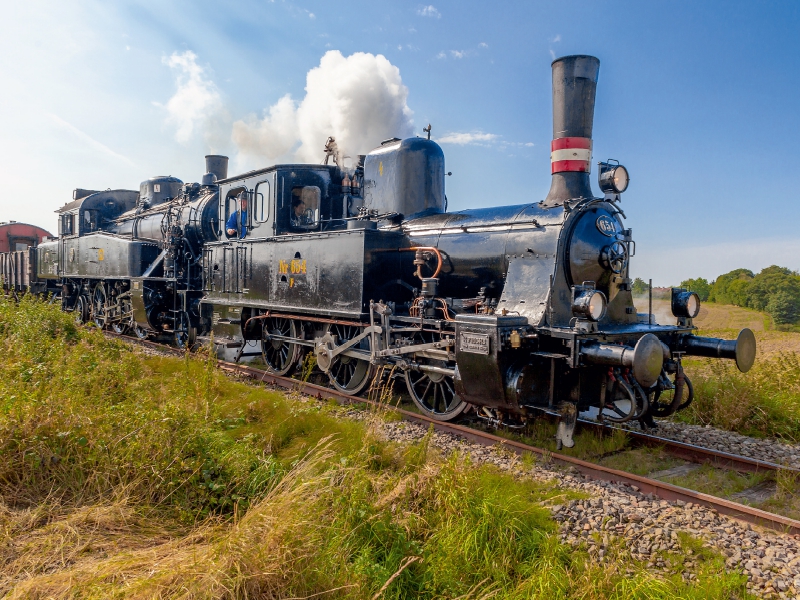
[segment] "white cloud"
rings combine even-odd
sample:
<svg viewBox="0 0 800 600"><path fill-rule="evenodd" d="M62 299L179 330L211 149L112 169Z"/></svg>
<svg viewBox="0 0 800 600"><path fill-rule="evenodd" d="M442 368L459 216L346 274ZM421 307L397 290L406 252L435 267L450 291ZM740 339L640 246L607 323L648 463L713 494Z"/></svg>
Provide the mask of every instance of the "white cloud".
<svg viewBox="0 0 800 600"><path fill-rule="evenodd" d="M181 53L175 52L169 57L164 57L161 61L176 72L176 91L164 107L167 111L167 122L176 127L175 139L179 142L186 145L198 130L203 129L206 134L214 128L211 120L223 118L224 111L220 92L203 67L197 64L197 57L191 50Z"/></svg>
<svg viewBox="0 0 800 600"><path fill-rule="evenodd" d="M450 54L454 57L453 58L459 59L463 58L467 56L467 51L450 50Z"/></svg>
<svg viewBox="0 0 800 600"><path fill-rule="evenodd" d="M432 5L428 5L426 6L422 6L416 11L419 16L441 19L441 13Z"/></svg>
<svg viewBox="0 0 800 600"><path fill-rule="evenodd" d="M437 54L436 59L445 59L447 58L447 54L443 51L441 51Z"/></svg>
<svg viewBox="0 0 800 600"><path fill-rule="evenodd" d="M487 43L483 42L482 41L479 45L479 48L484 48L484 49L489 47Z"/></svg>
<svg viewBox="0 0 800 600"><path fill-rule="evenodd" d="M318 66L309 71L306 79L305 96L299 103L287 95L265 111L264 117L236 121L233 125L233 140L242 155L273 161L277 159L319 162L323 155L323 146L328 136L334 136L342 153L353 158L370 150L384 139L395 136L404 137L413 133L412 112L407 104L408 89L402 82L399 69L381 55L358 53L345 57L337 50L326 52Z"/></svg>
<svg viewBox="0 0 800 600"><path fill-rule="evenodd" d="M460 133L449 133L438 139L437 142L445 144L465 145L476 144L487 144L495 141L500 137L496 134L477 132L464 132Z"/></svg>
<svg viewBox="0 0 800 600"><path fill-rule="evenodd" d="M48 112L48 117L57 125L61 128L71 133L85 144L100 153L121 161L131 166L137 166L129 158L116 152L100 142L96 140L86 133L54 114Z"/></svg>

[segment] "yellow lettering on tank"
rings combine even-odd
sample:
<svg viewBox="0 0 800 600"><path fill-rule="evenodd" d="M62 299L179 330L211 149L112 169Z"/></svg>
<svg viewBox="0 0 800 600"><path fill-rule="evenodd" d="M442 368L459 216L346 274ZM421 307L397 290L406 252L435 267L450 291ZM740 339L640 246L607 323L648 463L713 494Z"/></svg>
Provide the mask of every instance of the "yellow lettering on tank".
<svg viewBox="0 0 800 600"><path fill-rule="evenodd" d="M104 249L100 248L102 249L98 249L98 259L99 261L103 261L104 259Z"/></svg>
<svg viewBox="0 0 800 600"><path fill-rule="evenodd" d="M289 281L290 288L293 287L294 283L294 278L290 278Z"/></svg>
<svg viewBox="0 0 800 600"><path fill-rule="evenodd" d="M379 173L381 177L383 174L383 165L382 160L379 164Z"/></svg>
<svg viewBox="0 0 800 600"><path fill-rule="evenodd" d="M282 274L288 274L289 270L289 268L288 263L284 260L281 259L279 262L279 273Z"/></svg>
<svg viewBox="0 0 800 600"><path fill-rule="evenodd" d="M290 264L291 274L307 274L306 260L293 259Z"/></svg>

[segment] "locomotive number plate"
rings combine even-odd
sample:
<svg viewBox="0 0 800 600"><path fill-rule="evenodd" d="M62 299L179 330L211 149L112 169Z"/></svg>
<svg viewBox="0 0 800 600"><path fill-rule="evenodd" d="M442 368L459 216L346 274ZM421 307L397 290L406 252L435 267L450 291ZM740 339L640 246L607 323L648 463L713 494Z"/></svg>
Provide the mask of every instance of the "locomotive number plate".
<svg viewBox="0 0 800 600"><path fill-rule="evenodd" d="M487 355L489 354L489 335L485 334L479 334L462 332L459 339L460 343L459 348L460 351L465 352Z"/></svg>

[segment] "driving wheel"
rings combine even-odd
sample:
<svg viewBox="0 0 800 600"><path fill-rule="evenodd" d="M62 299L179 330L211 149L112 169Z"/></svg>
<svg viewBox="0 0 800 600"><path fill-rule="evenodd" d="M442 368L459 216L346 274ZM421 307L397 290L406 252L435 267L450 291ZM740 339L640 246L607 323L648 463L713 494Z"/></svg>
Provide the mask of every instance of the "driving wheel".
<svg viewBox="0 0 800 600"><path fill-rule="evenodd" d="M106 302L106 294L104 286L102 283L98 283L94 290L92 298L92 319L99 328L103 329L107 323Z"/></svg>
<svg viewBox="0 0 800 600"><path fill-rule="evenodd" d="M294 320L278 317L268 317L263 324L261 345L263 359L269 371L277 375L282 376L289 374L295 367L299 358L301 349L299 345L282 338L297 338L297 326Z"/></svg>
<svg viewBox="0 0 800 600"><path fill-rule="evenodd" d="M85 324L88 320L90 303L88 297L82 294L77 297L73 311L76 324Z"/></svg>
<svg viewBox="0 0 800 600"><path fill-rule="evenodd" d="M409 394L416 405L424 414L436 420L443 421L449 421L460 415L468 405L456 392L452 376L444 373L409 369L404 373ZM425 366L446 370L447 364L443 361L426 361Z"/></svg>
<svg viewBox="0 0 800 600"><path fill-rule="evenodd" d="M331 383L339 392L350 395L356 395L363 391L370 383L374 374L374 370L370 362L371 361L341 354L332 359L328 372ZM342 345L361 334L363 329L359 326L338 324L332 324L328 332L335 341L332 345L334 349L338 346ZM351 348L355 350L370 351L370 338L367 336Z"/></svg>

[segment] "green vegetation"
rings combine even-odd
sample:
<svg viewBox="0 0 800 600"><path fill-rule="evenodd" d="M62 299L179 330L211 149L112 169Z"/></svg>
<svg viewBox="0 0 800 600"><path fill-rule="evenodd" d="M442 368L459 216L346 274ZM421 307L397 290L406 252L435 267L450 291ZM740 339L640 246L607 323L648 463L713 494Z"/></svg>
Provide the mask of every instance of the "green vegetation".
<svg viewBox="0 0 800 600"><path fill-rule="evenodd" d="M782 438L793 443L800 442L800 356L795 352L783 352L767 357L760 357L749 373L740 373L732 362L712 359L691 359L684 362L694 385L695 399L691 406L677 414L677 418L693 423L712 426L753 436Z"/></svg>
<svg viewBox="0 0 800 600"><path fill-rule="evenodd" d="M638 277L633 280L632 286L632 293L639 296L647 294L649 289L649 283Z"/></svg>
<svg viewBox="0 0 800 600"><path fill-rule="evenodd" d="M774 265L764 269L756 275L746 269L737 269L718 277L711 285L708 299L714 302L751 308L769 313L776 325L785 325L795 323L800 317L800 274L785 268Z"/></svg>
<svg viewBox="0 0 800 600"><path fill-rule="evenodd" d="M692 291L698 294L699 299L702 301L708 301L711 291L711 286L707 280L703 278L695 278L682 281L679 287Z"/></svg>
<svg viewBox="0 0 800 600"><path fill-rule="evenodd" d="M380 442L372 428L383 416L374 411L365 424L335 418L339 407L290 397L222 377L210 358L147 357L95 330L81 328L55 307L26 297L19 304L0 298L0 517L0 595L10 598L487 598L744 598L744 576L726 573L720 558L710 553L699 560L698 577L688 585L679 575L663 579L632 559L622 542L614 555L597 563L586 551L562 545L545 504L562 501L564 490L470 464L463 456L440 457L429 448L430 437L406 448Z"/></svg>

